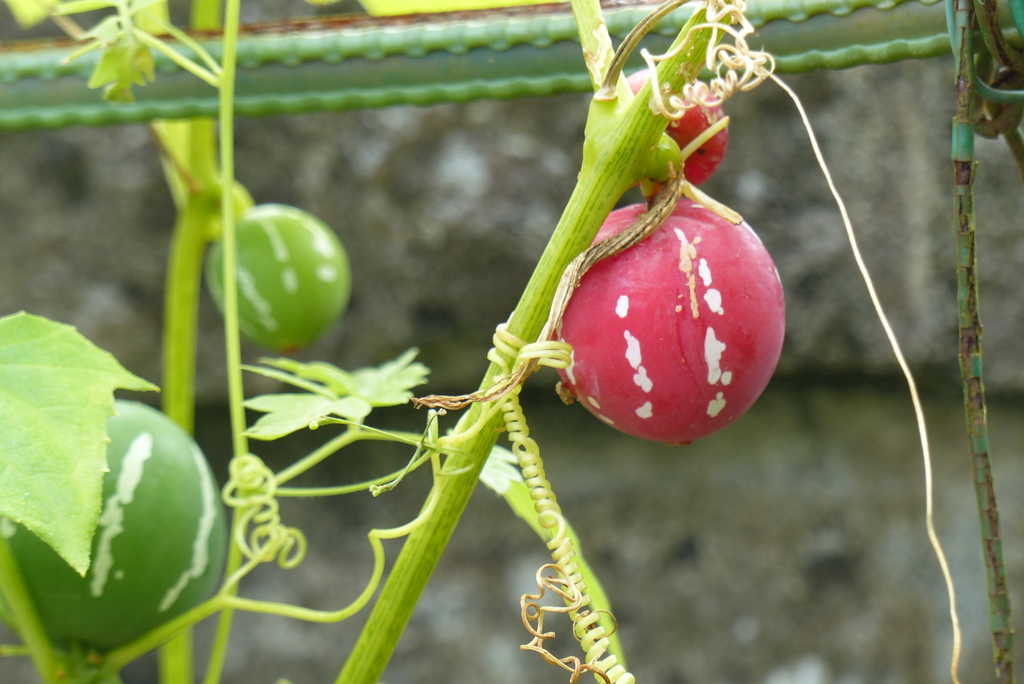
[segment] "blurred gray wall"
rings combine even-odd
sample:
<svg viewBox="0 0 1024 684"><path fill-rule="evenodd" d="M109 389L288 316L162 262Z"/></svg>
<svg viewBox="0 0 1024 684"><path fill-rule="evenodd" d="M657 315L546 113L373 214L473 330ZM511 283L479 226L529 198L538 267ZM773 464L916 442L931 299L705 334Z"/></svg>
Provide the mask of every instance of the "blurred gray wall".
<svg viewBox="0 0 1024 684"><path fill-rule="evenodd" d="M614 603L627 655L639 681L664 683L889 684L948 681L950 634L945 589L925 536L923 468L905 390L854 264L845 234L793 107L778 89L769 84L728 104L731 141L726 163L704 190L743 213L776 258L788 299L787 340L777 377L751 413L725 432L684 449L647 444L618 435L576 407L563 407L552 398L553 374L532 379L524 402L556 489ZM580 156L587 98L571 96L237 121L238 176L259 202L286 202L309 210L334 227L349 251L354 271L353 303L342 322L300 358L321 359L349 368L378 363L413 345L434 372L426 391L468 392L479 382L492 330L511 310L574 184ZM788 78L805 102L892 321L924 386L935 454L937 521L956 574L965 633L964 682L992 677L983 573L956 366L955 252L949 150L953 95L951 61L941 59ZM25 310L73 324L137 373L158 383L162 288L173 210L147 129L134 127L0 134L0 315ZM568 678L517 647L527 642L517 605L544 557L544 548L492 493L479 491L385 676L389 684L440 682L563 682ZM1024 466L1021 462L1024 308L1017 286L1024 257L1019 174L999 142L980 141L979 242L987 383L992 395L992 442L1011 582L1024 611ZM358 594L370 565L366 531L413 518L426 490L424 473L385 497L354 496L285 506L286 522L306 528L311 540L310 558L297 571L259 571L245 592L330 609ZM225 682L332 682L360 623L310 627L279 618L239 617ZM219 314L204 298L199 363L199 438L222 474L229 447L224 418L225 384ZM409 454L354 449L323 468L319 481L336 483L387 471ZM281 465L318 442L305 438L257 450ZM0 660L0 681L31 681L14 660ZM421 425L422 416L399 410L382 417L396 425ZM128 672L125 682L151 682L150 663ZM268 383L252 382L251 392L274 390ZM562 655L578 655L569 640Z"/></svg>

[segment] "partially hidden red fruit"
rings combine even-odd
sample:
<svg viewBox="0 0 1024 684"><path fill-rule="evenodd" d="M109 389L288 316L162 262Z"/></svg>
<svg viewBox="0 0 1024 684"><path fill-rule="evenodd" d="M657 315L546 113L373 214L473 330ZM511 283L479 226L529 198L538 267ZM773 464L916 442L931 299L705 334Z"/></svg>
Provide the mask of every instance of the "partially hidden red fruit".
<svg viewBox="0 0 1024 684"><path fill-rule="evenodd" d="M723 160L728 146L728 129L726 128L715 135L691 155L684 164L684 173L687 180L695 185L701 185L713 175ZM711 125L725 116L722 106L706 107L698 105L687 110L679 120L670 122L665 131L682 149ZM649 70L644 69L629 76L627 80L634 94L638 93L641 88L649 79Z"/></svg>
<svg viewBox="0 0 1024 684"><path fill-rule="evenodd" d="M572 345L573 364L561 372L564 387L595 416L623 432L645 439L672 444L686 444L724 428L747 411L764 389L776 367L783 343L785 314L782 286L773 261L756 234L745 222L737 226L690 200L683 199L660 228L637 246L598 263L584 275L566 310L557 338ZM595 240L615 235L635 221L645 208L640 204L612 211Z"/></svg>

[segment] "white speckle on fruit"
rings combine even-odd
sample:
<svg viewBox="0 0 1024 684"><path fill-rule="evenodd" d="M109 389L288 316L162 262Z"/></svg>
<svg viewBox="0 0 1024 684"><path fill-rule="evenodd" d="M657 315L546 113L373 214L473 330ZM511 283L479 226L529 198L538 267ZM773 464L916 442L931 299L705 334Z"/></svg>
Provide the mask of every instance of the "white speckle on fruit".
<svg viewBox="0 0 1024 684"><path fill-rule="evenodd" d="M712 418L716 417L724 408L727 403L722 392L718 392L715 398L708 403L707 410L707 415Z"/></svg>
<svg viewBox="0 0 1024 684"><path fill-rule="evenodd" d="M219 501L218 490L206 465L205 457L197 447L193 446L191 451L193 461L200 481L202 500L202 510L198 520L196 533L193 539L192 553L189 567L182 572L175 584L170 587L161 600L158 609L161 613L170 608L177 600L190 581L203 575L209 563L208 549L210 537L217 519L217 508Z"/></svg>
<svg viewBox="0 0 1024 684"><path fill-rule="evenodd" d="M591 396L587 396L586 398L589 404L599 411L601 407L599 403L595 398Z"/></svg>
<svg viewBox="0 0 1024 684"><path fill-rule="evenodd" d="M691 312L693 318L699 318L699 313L698 302L696 292L696 278L694 274L693 262L697 255L695 245L699 242L699 238L696 238L693 243L689 242L684 232L679 228L673 228L674 232L680 242L679 263L679 270L687 275L687 280L690 298Z"/></svg>
<svg viewBox="0 0 1024 684"><path fill-rule="evenodd" d="M652 417L653 413L653 407L652 403L648 401L638 408L637 408L635 412L638 417L645 419Z"/></svg>
<svg viewBox="0 0 1024 684"><path fill-rule="evenodd" d="M625 356L632 368L638 372L633 377L633 382L645 392L650 392L652 388L653 384L647 373L646 369L642 365L642 358L639 340L631 335L630 331L626 330L624 335L627 345Z"/></svg>
<svg viewBox="0 0 1024 684"><path fill-rule="evenodd" d="M704 295L704 299L713 313L724 315L724 310L722 307L722 296L720 291L714 288L709 288Z"/></svg>
<svg viewBox="0 0 1024 684"><path fill-rule="evenodd" d="M285 263L289 261L290 257L289 250L276 225L269 217L260 217L257 222L263 230L271 244L275 258L278 262Z"/></svg>
<svg viewBox="0 0 1024 684"><path fill-rule="evenodd" d="M686 235L679 227L673 229L676 236L680 240L679 270L682 272L691 272L693 269L693 260L696 256L696 251L694 245L690 243Z"/></svg>
<svg viewBox="0 0 1024 684"><path fill-rule="evenodd" d="M125 577L125 573L123 569L117 569L113 574L115 580L121 580Z"/></svg>
<svg viewBox="0 0 1024 684"><path fill-rule="evenodd" d="M624 318L627 316L629 307L629 299L627 295L620 295L616 302L615 313L620 318Z"/></svg>
<svg viewBox="0 0 1024 684"><path fill-rule="evenodd" d="M723 385L728 386L731 382L733 375L731 371L726 371L722 373L721 381Z"/></svg>
<svg viewBox="0 0 1024 684"><path fill-rule="evenodd" d="M630 330L625 330L624 335L627 344L625 357L633 369L638 369L642 362L641 350L639 340L631 335Z"/></svg>
<svg viewBox="0 0 1024 684"><path fill-rule="evenodd" d="M678 313L682 311L683 307L680 305L676 305L675 308L675 312Z"/></svg>
<svg viewBox="0 0 1024 684"><path fill-rule="evenodd" d="M617 427L614 421L606 416L601 414L596 414L598 418L607 424L613 427Z"/></svg>
<svg viewBox="0 0 1024 684"><path fill-rule="evenodd" d="M633 382L646 393L648 393L652 390L653 384L652 380L648 377L646 369L641 365L637 370L638 371L633 377Z"/></svg>
<svg viewBox="0 0 1024 684"><path fill-rule="evenodd" d="M114 564L112 549L112 540L123 531L124 508L133 501L134 492L142 478L145 462L152 456L153 438L149 432L142 432L132 440L122 460L121 469L115 487L115 491L105 502L97 524L98 541L91 568L90 594L94 597L102 596L109 576Z"/></svg>
<svg viewBox="0 0 1024 684"><path fill-rule="evenodd" d="M321 264L317 266L315 271L317 279L322 282L329 283L335 282L339 276L336 268L329 264Z"/></svg>
<svg viewBox="0 0 1024 684"><path fill-rule="evenodd" d="M255 310L260 323L266 331L274 331L278 330L278 324L272 313L272 308L269 302L262 297L255 284L255 280L250 272L243 267L238 267L238 286L240 296L250 303Z"/></svg>
<svg viewBox="0 0 1024 684"><path fill-rule="evenodd" d="M303 220L302 225L313 240L311 244L313 249L318 254L329 259L334 256L334 244L331 240L331 234L330 229L324 230L321 225L307 225Z"/></svg>
<svg viewBox="0 0 1024 684"><path fill-rule="evenodd" d="M290 294L295 294L298 290L298 275L295 269L291 267L287 267L281 272L282 284L286 292Z"/></svg>
<svg viewBox="0 0 1024 684"><path fill-rule="evenodd" d="M9 539L13 537L17 531L17 527L15 523L8 518L0 518L0 536L6 539Z"/></svg>
<svg viewBox="0 0 1024 684"><path fill-rule="evenodd" d="M698 272L705 287L711 286L712 281L711 272L706 259L701 258L699 261Z"/></svg>
<svg viewBox="0 0 1024 684"><path fill-rule="evenodd" d="M720 366L722 355L726 348L725 344L716 338L714 329L709 327L706 332L704 344L704 354L708 372L707 382L711 385L718 383L722 376L722 370Z"/></svg>

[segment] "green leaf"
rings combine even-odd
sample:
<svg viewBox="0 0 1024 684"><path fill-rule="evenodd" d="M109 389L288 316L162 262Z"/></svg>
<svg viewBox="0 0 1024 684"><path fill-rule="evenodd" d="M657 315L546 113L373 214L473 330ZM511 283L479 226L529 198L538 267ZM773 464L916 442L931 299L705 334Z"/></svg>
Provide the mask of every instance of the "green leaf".
<svg viewBox="0 0 1024 684"><path fill-rule="evenodd" d="M508 487L503 496L510 507L517 516L529 525L532 530L546 543L550 538L550 533L541 526L537 518L537 513L535 508L536 502L531 496L529 487L523 482L509 481Z"/></svg>
<svg viewBox="0 0 1024 684"><path fill-rule="evenodd" d="M152 384L128 372L108 353L92 344L72 327L23 312L0 318L0 515L21 523L51 545L78 572L84 574L89 568L91 541L101 506L103 473L106 469L106 421L113 412L113 391L118 388L142 391L158 389Z"/></svg>
<svg viewBox="0 0 1024 684"><path fill-rule="evenodd" d="M272 368L264 368L256 366L242 365L243 369L278 381L286 384L290 384L306 391L333 399L337 399L338 395L317 382L310 381L299 377L289 372ZM263 359L263 363L276 363L270 360Z"/></svg>
<svg viewBox="0 0 1024 684"><path fill-rule="evenodd" d="M132 85L144 85L154 78L154 61L149 48L130 40L128 36L120 35L114 44L106 48L87 84L89 88L107 87L104 93L104 99L111 102L121 103L134 102L132 89Z"/></svg>
<svg viewBox="0 0 1024 684"><path fill-rule="evenodd" d="M155 78L155 62L149 47L144 45L137 45L134 52L134 58L133 62L135 79L132 81L137 85L144 85L148 82L152 82Z"/></svg>
<svg viewBox="0 0 1024 684"><path fill-rule="evenodd" d="M331 364L320 362L305 363L284 358L274 360L268 359L260 359L265 364L289 372L298 378L310 380L317 384L321 392L325 391L336 396L351 395L354 384L349 373Z"/></svg>
<svg viewBox="0 0 1024 684"><path fill-rule="evenodd" d="M479 476L480 482L499 495L506 496L515 483L523 483L524 479L516 457L509 449L495 445L492 449Z"/></svg>
<svg viewBox="0 0 1024 684"><path fill-rule="evenodd" d="M134 102L134 94L130 83L118 81L109 85L104 91L103 98L105 101L117 104L125 104Z"/></svg>
<svg viewBox="0 0 1024 684"><path fill-rule="evenodd" d="M363 397L374 406L387 406L403 404L409 401L413 395L410 389L426 383L429 369L422 364L413 361L418 353L418 349L410 349L401 356L378 367L358 370L351 374L355 384L352 394Z"/></svg>
<svg viewBox="0 0 1024 684"><path fill-rule="evenodd" d="M255 397L244 402L245 407L267 414L258 419L256 423L246 431L247 435L255 439L266 440L278 439L299 430L308 428L313 421L333 414L355 422L362 421L373 409L365 400L355 397L346 397L338 399L331 399L312 394L273 394Z"/></svg>
<svg viewBox="0 0 1024 684"><path fill-rule="evenodd" d="M263 363L278 371L256 371L263 374L306 389L322 396L353 396L363 399L374 407L399 405L408 402L413 396L411 389L426 382L429 370L426 366L414 360L418 353L418 349L410 349L397 358L378 367L361 369L350 373L330 364L321 362L305 363L287 359L261 359Z"/></svg>
<svg viewBox="0 0 1024 684"><path fill-rule="evenodd" d="M121 18L117 15L111 15L98 22L93 28L83 34L83 38L91 38L99 41L105 46L115 45L122 33Z"/></svg>
<svg viewBox="0 0 1024 684"><path fill-rule="evenodd" d="M64 62L69 63L92 51L103 47L103 43L97 40L93 40L81 48L74 51L64 58Z"/></svg>
<svg viewBox="0 0 1024 684"><path fill-rule="evenodd" d="M51 0L5 0L13 16L22 28L29 28L39 23L47 18L50 14L55 3Z"/></svg>
<svg viewBox="0 0 1024 684"><path fill-rule="evenodd" d="M93 89L120 81L126 68L126 60L128 47L122 43L117 43L104 51L88 81L87 87Z"/></svg>

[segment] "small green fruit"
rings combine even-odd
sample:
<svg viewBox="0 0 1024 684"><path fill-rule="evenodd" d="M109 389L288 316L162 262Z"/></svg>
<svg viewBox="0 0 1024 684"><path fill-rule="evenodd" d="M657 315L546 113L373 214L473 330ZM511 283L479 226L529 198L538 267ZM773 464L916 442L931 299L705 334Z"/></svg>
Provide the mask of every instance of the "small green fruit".
<svg viewBox="0 0 1024 684"><path fill-rule="evenodd" d="M266 204L254 207L245 213L236 225L238 301L240 330L248 339L277 352L290 353L307 346L329 328L343 314L348 302L351 283L349 262L345 250L332 230L316 217L292 207L276 204ZM207 263L207 284L219 308L223 311L223 243L218 243L211 249Z"/></svg>

